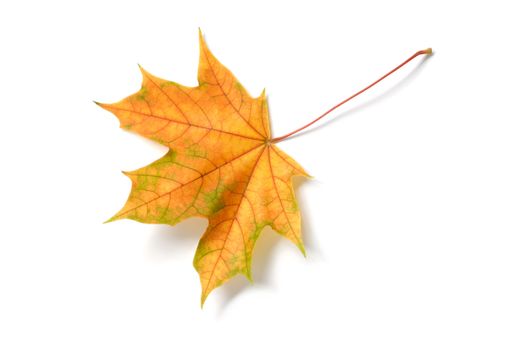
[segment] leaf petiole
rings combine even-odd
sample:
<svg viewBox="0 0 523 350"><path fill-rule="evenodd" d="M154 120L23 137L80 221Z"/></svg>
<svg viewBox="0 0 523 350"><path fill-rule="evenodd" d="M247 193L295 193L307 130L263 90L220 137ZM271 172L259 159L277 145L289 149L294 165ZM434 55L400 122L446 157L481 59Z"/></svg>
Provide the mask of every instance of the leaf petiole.
<svg viewBox="0 0 523 350"><path fill-rule="evenodd" d="M289 133L279 137L274 138L269 142L273 143L277 143L284 140L297 133L303 130L317 122L330 113L347 102L366 91L386 78L390 75L398 70L418 56L423 55L432 55L432 48L427 49L418 51L402 63L396 67L368 86L349 97L332 107L321 115L309 123Z"/></svg>

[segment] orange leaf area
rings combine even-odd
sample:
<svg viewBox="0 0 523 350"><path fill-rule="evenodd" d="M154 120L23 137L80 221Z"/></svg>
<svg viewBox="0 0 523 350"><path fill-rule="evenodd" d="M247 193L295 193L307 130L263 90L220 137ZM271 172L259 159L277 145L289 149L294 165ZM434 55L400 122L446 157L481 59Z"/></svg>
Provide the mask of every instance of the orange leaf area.
<svg viewBox="0 0 523 350"><path fill-rule="evenodd" d="M295 176L308 176L300 165L271 142L267 103L264 92L257 98L252 98L229 70L220 63L209 50L200 32L200 55L198 71L198 87L188 87L153 76L140 67L143 77L142 87L138 92L114 104L98 104L118 117L121 127L165 145L170 149L162 158L140 169L125 173L132 181L131 193L123 208L109 220L130 219L146 223L157 223L174 225L187 218L196 216L208 218L209 224L198 245L194 259L194 266L199 273L202 289L201 301L202 305L211 291L240 272L251 279L251 263L254 245L262 229L267 225L297 245L304 252L301 234L300 215L291 180Z"/></svg>

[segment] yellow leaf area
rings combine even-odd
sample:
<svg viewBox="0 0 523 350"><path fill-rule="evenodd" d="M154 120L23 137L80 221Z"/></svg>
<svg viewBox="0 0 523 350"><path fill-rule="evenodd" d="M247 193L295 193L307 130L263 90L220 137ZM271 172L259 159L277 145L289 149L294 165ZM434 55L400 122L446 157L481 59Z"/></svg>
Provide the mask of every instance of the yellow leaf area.
<svg viewBox="0 0 523 350"><path fill-rule="evenodd" d="M201 300L202 305L211 291L240 272L251 281L251 263L254 245L262 229L267 225L296 244L304 254L304 248L301 235L300 215L291 181L293 176L308 176L300 165L271 142L267 103L264 93L257 98L252 98L229 70L220 63L209 50L200 32L200 55L197 87L188 87L156 77L142 69L143 81L141 90L115 104L98 104L117 116L122 127L167 146L169 150L162 158L140 169L124 173L132 180L132 189L126 204L110 221L126 218L146 223L175 224L189 217L208 217L209 226L199 242L194 259L194 266L199 273L202 290Z"/></svg>

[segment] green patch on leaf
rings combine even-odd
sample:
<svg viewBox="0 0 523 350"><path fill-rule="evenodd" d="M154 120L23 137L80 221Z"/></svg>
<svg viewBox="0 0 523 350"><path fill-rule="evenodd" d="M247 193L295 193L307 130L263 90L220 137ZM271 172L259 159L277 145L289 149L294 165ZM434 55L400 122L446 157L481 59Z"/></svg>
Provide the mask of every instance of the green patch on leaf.
<svg viewBox="0 0 523 350"><path fill-rule="evenodd" d="M136 95L136 99L143 101L145 100L148 93L148 91L146 87L142 86L142 87Z"/></svg>
<svg viewBox="0 0 523 350"><path fill-rule="evenodd" d="M159 178L155 176L142 175L138 175L136 179L136 189L139 190L147 190L154 189L156 186L158 182Z"/></svg>
<svg viewBox="0 0 523 350"><path fill-rule="evenodd" d="M207 157L207 153L206 150L202 149L198 144L192 144L185 150L185 154L189 157L198 158L205 158Z"/></svg>
<svg viewBox="0 0 523 350"><path fill-rule="evenodd" d="M208 192L203 195L206 206L210 214L214 214L226 206L222 195L225 190L226 190L226 186L221 183L219 183L217 187L212 191Z"/></svg>

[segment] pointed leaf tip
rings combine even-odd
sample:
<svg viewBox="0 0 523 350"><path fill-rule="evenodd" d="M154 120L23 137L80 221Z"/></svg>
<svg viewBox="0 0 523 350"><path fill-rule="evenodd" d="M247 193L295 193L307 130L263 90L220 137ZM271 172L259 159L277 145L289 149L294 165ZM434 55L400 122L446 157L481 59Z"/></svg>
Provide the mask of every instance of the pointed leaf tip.
<svg viewBox="0 0 523 350"><path fill-rule="evenodd" d="M307 254L303 243L300 243L298 246L299 249L304 257L305 259L307 256Z"/></svg>
<svg viewBox="0 0 523 350"><path fill-rule="evenodd" d="M112 104L104 103L96 101L93 100L93 104L94 103L98 106L104 109L109 110L109 108L111 105Z"/></svg>
<svg viewBox="0 0 523 350"><path fill-rule="evenodd" d="M200 306L203 311L203 309L204 305L207 297L207 295L205 295L202 293L200 302Z"/></svg>
<svg viewBox="0 0 523 350"><path fill-rule="evenodd" d="M137 64L140 71L143 77L145 77L148 73L143 67L142 65L138 63L139 64Z"/></svg>
<svg viewBox="0 0 523 350"><path fill-rule="evenodd" d="M112 217L103 222L103 224L106 224L111 222L116 221L116 220L115 216Z"/></svg>
<svg viewBox="0 0 523 350"><path fill-rule="evenodd" d="M199 27L199 41L200 45L204 44L204 36L202 31Z"/></svg>

